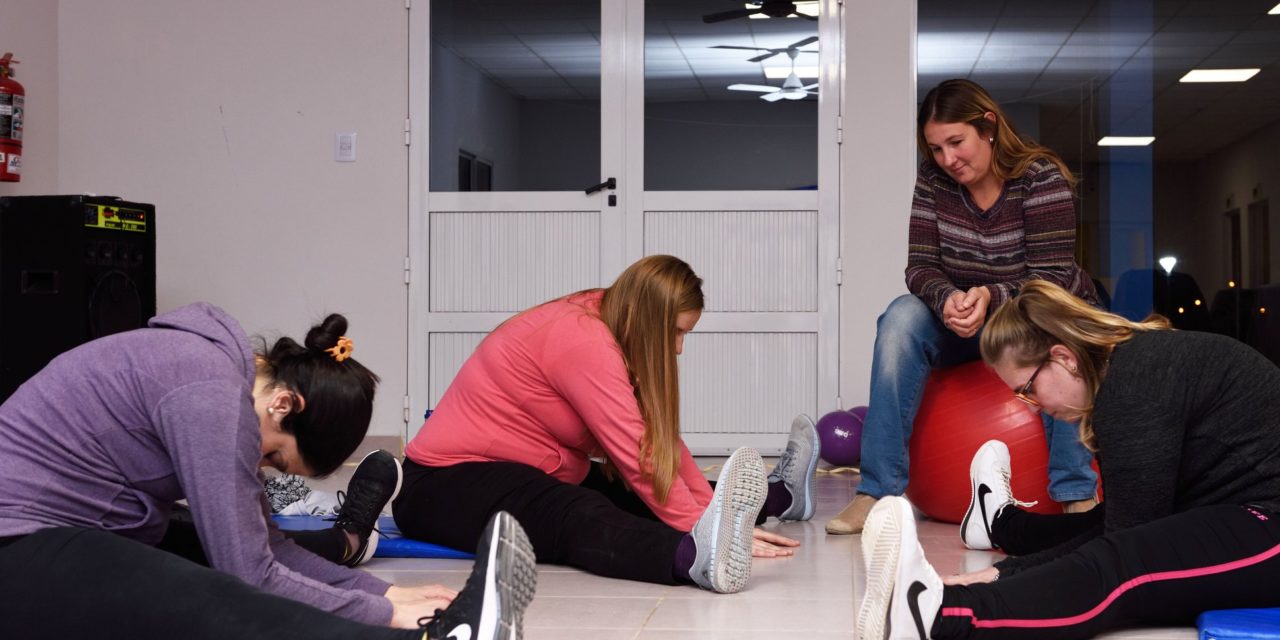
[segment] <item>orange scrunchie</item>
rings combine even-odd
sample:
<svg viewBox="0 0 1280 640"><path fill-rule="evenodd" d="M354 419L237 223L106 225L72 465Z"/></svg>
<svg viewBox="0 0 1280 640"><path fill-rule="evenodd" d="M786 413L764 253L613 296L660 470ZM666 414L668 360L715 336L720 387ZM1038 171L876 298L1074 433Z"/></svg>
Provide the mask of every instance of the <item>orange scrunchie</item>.
<svg viewBox="0 0 1280 640"><path fill-rule="evenodd" d="M349 358L354 350L353 342L345 336L341 336L337 341L335 346L325 350L338 362L342 362Z"/></svg>

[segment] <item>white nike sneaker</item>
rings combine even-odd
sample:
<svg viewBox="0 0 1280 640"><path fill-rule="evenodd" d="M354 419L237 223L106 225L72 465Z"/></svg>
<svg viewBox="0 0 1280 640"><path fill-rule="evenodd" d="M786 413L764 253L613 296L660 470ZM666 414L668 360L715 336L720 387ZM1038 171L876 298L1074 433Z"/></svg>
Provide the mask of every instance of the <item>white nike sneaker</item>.
<svg viewBox="0 0 1280 640"><path fill-rule="evenodd" d="M424 640L519 640L522 636L523 613L533 598L537 580L536 561L531 543L515 518L505 511L500 511L492 516L481 536L473 569L465 585L446 610L437 610L435 615L425 626Z"/></svg>
<svg viewBox="0 0 1280 640"><path fill-rule="evenodd" d="M997 548L991 541L991 527L1001 510L1011 504L1023 507L1035 506L1038 502L1021 502L1013 497L1010 486L1011 470L1009 448L1000 440L990 440L982 445L973 457L970 468L971 500L960 527L962 542L968 548L978 550L989 550Z"/></svg>
<svg viewBox="0 0 1280 640"><path fill-rule="evenodd" d="M793 419L790 435L785 449L776 467L768 476L768 483L773 484L781 481L792 499L791 505L777 518L784 521L806 521L812 518L816 507L814 482L820 454L820 439L813 420L805 414L799 414Z"/></svg>
<svg viewBox="0 0 1280 640"><path fill-rule="evenodd" d="M864 540L870 539L870 555L866 594L858 613L856 627L858 640L927 640L940 608L943 594L942 580L926 559L917 537L914 516L910 503L905 498L893 496L880 499L871 511L863 534Z"/></svg>
<svg viewBox="0 0 1280 640"><path fill-rule="evenodd" d="M718 478L712 501L691 531L696 550L695 558L689 572L694 582L703 588L721 593L735 593L743 589L751 573L754 524L766 498L767 488L763 460L755 449L743 447L735 451L726 462Z"/></svg>

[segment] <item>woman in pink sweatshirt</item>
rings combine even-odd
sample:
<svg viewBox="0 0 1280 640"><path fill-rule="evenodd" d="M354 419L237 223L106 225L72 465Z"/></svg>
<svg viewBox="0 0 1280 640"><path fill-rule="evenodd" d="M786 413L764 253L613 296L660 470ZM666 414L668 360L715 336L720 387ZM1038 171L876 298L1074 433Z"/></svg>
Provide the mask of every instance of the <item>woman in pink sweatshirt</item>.
<svg viewBox="0 0 1280 640"><path fill-rule="evenodd" d="M758 515L793 520L809 519L813 512L811 481L817 463L817 436L808 418L797 419L787 453L768 480L755 450L739 450L727 462L714 492L680 438L677 357L703 311L701 280L686 263L672 256L648 256L627 268L609 288L579 292L529 309L504 322L477 347L406 451L404 486L393 507L397 523L404 534L457 548L471 548L489 515L500 510L510 512L527 531L539 560L578 567L600 575L667 584L691 583L720 592L740 591L749 575L753 545L759 555L789 554L794 541L754 529Z"/></svg>

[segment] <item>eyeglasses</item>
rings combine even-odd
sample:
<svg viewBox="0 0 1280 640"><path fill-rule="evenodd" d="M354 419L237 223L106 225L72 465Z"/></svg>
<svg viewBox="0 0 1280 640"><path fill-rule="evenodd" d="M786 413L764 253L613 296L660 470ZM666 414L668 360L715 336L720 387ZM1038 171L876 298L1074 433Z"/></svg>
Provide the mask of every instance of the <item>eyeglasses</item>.
<svg viewBox="0 0 1280 640"><path fill-rule="evenodd" d="M1016 398L1034 409L1038 409L1042 406L1037 400L1029 396L1032 391L1032 387L1036 378L1040 372L1049 361L1049 358L1040 363L1034 371L1026 383L1019 388L1014 394Z"/></svg>

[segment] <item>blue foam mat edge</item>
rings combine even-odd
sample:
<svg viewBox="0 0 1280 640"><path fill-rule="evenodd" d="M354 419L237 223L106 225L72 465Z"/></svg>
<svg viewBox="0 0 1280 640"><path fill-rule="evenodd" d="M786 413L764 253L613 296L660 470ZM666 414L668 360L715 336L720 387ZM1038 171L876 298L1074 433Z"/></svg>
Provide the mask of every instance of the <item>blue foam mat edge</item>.
<svg viewBox="0 0 1280 640"><path fill-rule="evenodd" d="M1201 614L1197 619L1200 640L1280 640L1280 607L1268 609L1241 609L1208 611Z"/></svg>
<svg viewBox="0 0 1280 640"><path fill-rule="evenodd" d="M379 519L377 528L381 535L374 558L432 558L455 559L474 559L474 554L402 536L392 517L383 515ZM282 531L296 531L326 529L333 526L333 520L317 516L289 516L273 515L272 517Z"/></svg>

